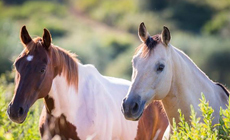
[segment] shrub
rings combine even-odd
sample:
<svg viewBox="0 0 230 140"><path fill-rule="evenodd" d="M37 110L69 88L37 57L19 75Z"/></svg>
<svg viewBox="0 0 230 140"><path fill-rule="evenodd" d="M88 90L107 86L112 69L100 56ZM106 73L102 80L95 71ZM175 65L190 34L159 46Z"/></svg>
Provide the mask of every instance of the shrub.
<svg viewBox="0 0 230 140"><path fill-rule="evenodd" d="M227 106L229 107L225 110L224 111L221 107L220 112L220 123L218 131L218 137L222 139L230 139L230 105Z"/></svg>
<svg viewBox="0 0 230 140"><path fill-rule="evenodd" d="M181 110L178 110L178 111L180 115L180 121L177 126L175 120L173 120L173 133L171 137L171 140L179 140L183 139L196 140L201 140L206 139L210 140L223 139L230 139L230 135L229 137L230 131L230 105L228 105L228 108L224 110L221 107L220 112L220 117L219 124L212 124L212 120L215 118L212 115L214 111L209 105L209 101L208 103L202 93L202 98L200 99L201 103L199 105L200 109L202 113L202 121L200 121L201 119L200 117L196 117L196 113L194 110L193 106L191 104L191 114L190 119L191 117L191 123L186 122L183 115L182 114Z"/></svg>

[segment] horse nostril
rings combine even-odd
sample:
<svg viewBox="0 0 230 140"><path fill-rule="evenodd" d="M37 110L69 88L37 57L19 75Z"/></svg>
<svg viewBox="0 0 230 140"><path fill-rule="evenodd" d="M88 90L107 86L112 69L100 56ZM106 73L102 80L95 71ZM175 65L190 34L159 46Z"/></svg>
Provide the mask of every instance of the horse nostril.
<svg viewBox="0 0 230 140"><path fill-rule="evenodd" d="M126 99L125 97L122 101L122 104L125 104L123 103L127 100Z"/></svg>
<svg viewBox="0 0 230 140"><path fill-rule="evenodd" d="M132 106L132 114L135 114L137 111L138 113L139 107L138 103L134 102Z"/></svg>
<svg viewBox="0 0 230 140"><path fill-rule="evenodd" d="M10 106L8 106L7 110L7 114L10 115Z"/></svg>
<svg viewBox="0 0 230 140"><path fill-rule="evenodd" d="M21 107L20 107L18 112L20 116L24 114L24 109Z"/></svg>
<svg viewBox="0 0 230 140"><path fill-rule="evenodd" d="M122 101L122 105L121 109L122 113L125 113L126 111L125 103L126 99L125 97Z"/></svg>

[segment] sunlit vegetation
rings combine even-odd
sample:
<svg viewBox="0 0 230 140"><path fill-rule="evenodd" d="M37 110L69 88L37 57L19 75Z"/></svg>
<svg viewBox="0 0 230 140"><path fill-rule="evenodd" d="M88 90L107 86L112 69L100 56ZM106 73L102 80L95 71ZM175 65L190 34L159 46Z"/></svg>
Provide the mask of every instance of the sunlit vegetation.
<svg viewBox="0 0 230 140"><path fill-rule="evenodd" d="M191 106L191 115L190 117L191 123L186 122L184 118L183 114L180 109L179 111L180 117L180 121L177 126L174 120L173 127L173 133L171 137L171 140L179 140L183 139L196 140L202 140L206 139L211 140L217 140L215 139L225 140L230 139L230 105L227 105L227 109L225 109L225 110L221 108L220 113L220 117L219 124L212 124L212 121L214 117L212 115L214 111L209 105L209 103L205 98L203 94L202 95L202 99L200 99L201 103L199 105L200 109L202 113L202 118L196 116L196 112L194 110L193 106Z"/></svg>
<svg viewBox="0 0 230 140"><path fill-rule="evenodd" d="M18 124L14 123L9 120L7 115L6 112L9 101L9 100L5 98L8 96L9 92L7 92L5 88L1 87L0 88L0 130L0 140L11 140L16 139L31 140L31 139L35 140L39 140L40 138L38 126L39 119L40 113L40 107L39 102L37 102L28 114L26 121L22 124Z"/></svg>

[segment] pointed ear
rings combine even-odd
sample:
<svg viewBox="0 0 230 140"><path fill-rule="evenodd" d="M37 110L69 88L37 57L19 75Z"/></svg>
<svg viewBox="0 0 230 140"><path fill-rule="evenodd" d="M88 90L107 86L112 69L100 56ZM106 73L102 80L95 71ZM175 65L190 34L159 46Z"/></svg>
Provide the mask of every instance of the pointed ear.
<svg viewBox="0 0 230 140"><path fill-rule="evenodd" d="M163 29L161 35L162 41L167 47L170 41L171 37L169 29L165 26L163 26Z"/></svg>
<svg viewBox="0 0 230 140"><path fill-rule="evenodd" d="M21 29L20 38L21 42L26 45L30 42L32 41L32 40L27 30L25 24Z"/></svg>
<svg viewBox="0 0 230 140"><path fill-rule="evenodd" d="M142 22L139 27L138 34L139 37L142 42L146 42L146 41L149 37L150 36L144 24L144 22Z"/></svg>
<svg viewBox="0 0 230 140"><path fill-rule="evenodd" d="M43 36L43 41L44 47L48 50L51 44L52 40L52 38L50 32L46 29L44 29Z"/></svg>

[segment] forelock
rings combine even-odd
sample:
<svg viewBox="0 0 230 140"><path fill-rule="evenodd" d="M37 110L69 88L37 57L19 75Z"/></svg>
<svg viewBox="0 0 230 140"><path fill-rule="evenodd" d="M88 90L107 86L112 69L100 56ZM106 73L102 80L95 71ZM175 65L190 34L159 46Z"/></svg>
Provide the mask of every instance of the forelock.
<svg viewBox="0 0 230 140"><path fill-rule="evenodd" d="M25 48L24 52L27 54L30 52L32 52L36 50L37 48L42 47L43 47L42 42L42 38L40 37L36 37L38 38L34 38L33 41L32 41L25 46Z"/></svg>
<svg viewBox="0 0 230 140"><path fill-rule="evenodd" d="M141 57L146 57L150 54L151 50L155 48L161 41L161 36L160 34L156 34L158 35L150 36L149 37L146 41L146 42L140 45L136 50L134 55L136 55L140 52L138 51L142 51L141 53Z"/></svg>

